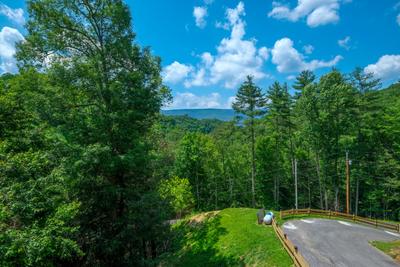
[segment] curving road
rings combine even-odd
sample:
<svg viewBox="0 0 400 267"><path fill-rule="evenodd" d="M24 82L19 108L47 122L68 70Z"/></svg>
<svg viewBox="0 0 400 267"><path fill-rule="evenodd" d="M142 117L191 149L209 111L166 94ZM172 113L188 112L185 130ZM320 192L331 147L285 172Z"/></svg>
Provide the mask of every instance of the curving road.
<svg viewBox="0 0 400 267"><path fill-rule="evenodd" d="M392 241L400 239L400 234L375 228L349 222L324 219L305 219L301 220L295 220L289 221L283 224L283 230L291 241L298 247L300 252L305 258L309 262L310 266L347 266L356 267L361 266L370 267L374 266L385 267L399 267L399 265L391 258L369 244L369 241L377 240L384 241Z"/></svg>

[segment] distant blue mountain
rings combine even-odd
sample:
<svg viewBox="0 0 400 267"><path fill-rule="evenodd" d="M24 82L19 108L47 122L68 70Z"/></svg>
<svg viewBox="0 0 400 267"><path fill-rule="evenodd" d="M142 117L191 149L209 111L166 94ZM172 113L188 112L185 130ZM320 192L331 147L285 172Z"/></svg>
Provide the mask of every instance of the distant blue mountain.
<svg viewBox="0 0 400 267"><path fill-rule="evenodd" d="M235 113L233 109L175 109L173 110L162 110L161 113L168 116L182 116L186 115L193 118L198 119L216 119L224 121L228 121L233 119L235 115Z"/></svg>

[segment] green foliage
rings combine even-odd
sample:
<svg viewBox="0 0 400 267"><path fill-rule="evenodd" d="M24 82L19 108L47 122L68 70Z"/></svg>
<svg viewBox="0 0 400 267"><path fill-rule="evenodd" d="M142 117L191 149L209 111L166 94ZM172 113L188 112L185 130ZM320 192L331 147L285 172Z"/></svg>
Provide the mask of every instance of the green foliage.
<svg viewBox="0 0 400 267"><path fill-rule="evenodd" d="M266 100L260 88L255 85L251 76L248 76L245 81L238 90L235 101L232 105L233 109L238 113L250 118L254 118L263 114L264 112L263 108L265 108Z"/></svg>
<svg viewBox="0 0 400 267"><path fill-rule="evenodd" d="M4 193L5 219L8 225L17 225L16 229L29 229L27 236L40 238L40 245L49 243L48 250L27 250L28 255L14 256L10 260L18 259L37 266L47 259L49 265L71 263L82 266L122 266L144 264L148 258L154 258L161 245L166 214L157 209L163 209L162 201L156 193L157 179L151 175L151 143L147 136L157 118L162 102L169 100L169 90L162 84L160 60L152 55L149 49L142 49L134 43L130 13L126 5L120 0L82 1L32 0L27 2L29 15L26 40L18 46L17 58L20 62L21 74L9 83L19 89L9 92L8 85L0 90L14 101L2 106L1 115L2 154L0 175ZM62 211L58 208L79 203L75 212L66 213L65 229L61 227L62 220L52 216ZM54 244L47 241L47 234L54 234ZM59 231L54 230L54 225L58 225ZM142 216L145 212L153 217ZM149 208L150 203L157 208Z"/></svg>
<svg viewBox="0 0 400 267"><path fill-rule="evenodd" d="M46 80L44 75L31 71L13 77L0 77L3 82L0 91L0 116L2 124L0 135L0 230L0 266L55 266L61 263L71 262L75 259L81 257L83 253L76 240L79 228L75 223L80 203L76 201L71 201L66 183L67 177L61 168L64 144L51 128L42 119L45 108Z"/></svg>
<svg viewBox="0 0 400 267"><path fill-rule="evenodd" d="M296 92L296 98L299 98L302 94L304 90L306 87L314 82L316 78L315 74L311 71L307 70L303 71L296 77L296 80L293 85L293 88L300 92Z"/></svg>
<svg viewBox="0 0 400 267"><path fill-rule="evenodd" d="M254 84L252 76L247 76L246 81L242 84L238 90L235 100L232 105L233 109L239 114L243 114L246 118L245 123L249 124L250 135L251 145L251 182L252 202L252 206L255 207L256 205L255 180L256 171L255 164L255 118L265 113L266 98L259 87Z"/></svg>
<svg viewBox="0 0 400 267"><path fill-rule="evenodd" d="M189 212L192 207L193 209L194 199L192 192L192 189L188 179L186 178L180 178L175 176L169 179L162 180L159 186L159 190L161 198L167 200L170 204L178 218L179 218L187 212Z"/></svg>
<svg viewBox="0 0 400 267"><path fill-rule="evenodd" d="M217 203L217 196L216 183L219 172L219 168L215 165L217 164L215 147L210 137L200 133L187 133L182 139L177 150L175 166L175 173L180 177L188 177L193 189L193 193L196 199L196 207L199 209L209 208L212 204L210 201L210 192L215 193L212 197Z"/></svg>

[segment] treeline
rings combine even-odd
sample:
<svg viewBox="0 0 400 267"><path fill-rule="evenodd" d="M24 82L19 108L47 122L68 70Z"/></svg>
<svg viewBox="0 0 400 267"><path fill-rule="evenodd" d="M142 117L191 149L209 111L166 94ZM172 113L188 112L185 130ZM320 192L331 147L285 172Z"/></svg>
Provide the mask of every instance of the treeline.
<svg viewBox="0 0 400 267"><path fill-rule="evenodd" d="M398 220L400 215L400 152L399 148L400 112L400 84L395 84L388 89L380 90L380 81L358 69L349 74L344 74L335 69L318 79L309 71L302 72L296 79L291 92L287 84L273 83L270 87L263 90L255 85L250 76L240 87L233 107L242 117L237 121L223 122L211 132L191 131L181 128L181 135L172 136L171 132L179 132L177 126L165 128L163 139L167 141L173 151L169 150L172 165L166 173L166 177L175 175L189 179L195 199L197 209L208 210L239 206L251 206L278 209L288 209L295 208L295 167L297 167L298 187L298 208L316 208L346 211L346 152L348 153L350 168L350 200L351 212L359 215Z"/></svg>

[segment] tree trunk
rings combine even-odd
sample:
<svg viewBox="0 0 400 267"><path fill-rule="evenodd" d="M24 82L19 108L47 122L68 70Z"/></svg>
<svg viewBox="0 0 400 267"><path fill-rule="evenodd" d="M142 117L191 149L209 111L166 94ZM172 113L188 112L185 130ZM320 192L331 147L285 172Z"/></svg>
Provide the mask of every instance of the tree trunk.
<svg viewBox="0 0 400 267"><path fill-rule="evenodd" d="M215 210L218 210L218 189L217 176L215 176Z"/></svg>
<svg viewBox="0 0 400 267"><path fill-rule="evenodd" d="M196 189L197 205L197 209L199 209L200 202L199 189L199 182L198 171L198 167L196 163Z"/></svg>
<svg viewBox="0 0 400 267"><path fill-rule="evenodd" d="M251 157L252 163L252 170L251 177L252 195L252 205L255 209L255 139L254 122L254 118L251 118L251 149L252 159Z"/></svg>
<svg viewBox="0 0 400 267"><path fill-rule="evenodd" d="M323 209L327 209L327 207L324 208L323 201L323 195L322 184L320 170L320 161L318 152L316 152L315 157L316 169L319 185L320 204L320 208Z"/></svg>
<svg viewBox="0 0 400 267"><path fill-rule="evenodd" d="M358 215L358 211L359 195L359 179L357 176L356 183L356 191L355 206L355 214L356 216Z"/></svg>

